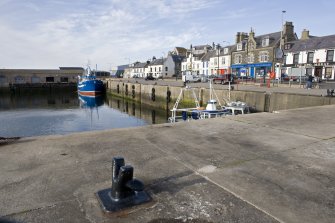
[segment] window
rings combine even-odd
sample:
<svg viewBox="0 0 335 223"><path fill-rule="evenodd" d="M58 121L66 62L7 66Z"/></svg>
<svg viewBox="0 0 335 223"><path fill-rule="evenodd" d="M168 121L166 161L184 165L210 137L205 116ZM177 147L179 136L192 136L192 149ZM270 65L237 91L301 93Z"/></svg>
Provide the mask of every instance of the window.
<svg viewBox="0 0 335 223"><path fill-rule="evenodd" d="M334 58L334 50L327 50L327 56L326 61L329 62L333 62Z"/></svg>
<svg viewBox="0 0 335 223"><path fill-rule="evenodd" d="M168 67L165 67L165 71L168 71Z"/></svg>
<svg viewBox="0 0 335 223"><path fill-rule="evenodd" d="M289 43L288 43L284 45L284 49L287 50L289 50L291 48L291 44Z"/></svg>
<svg viewBox="0 0 335 223"><path fill-rule="evenodd" d="M283 55L283 64L286 64L287 56L288 55Z"/></svg>
<svg viewBox="0 0 335 223"><path fill-rule="evenodd" d="M311 64L312 63L313 63L314 56L314 52L308 52L307 63Z"/></svg>
<svg viewBox="0 0 335 223"><path fill-rule="evenodd" d="M308 75L312 75L313 68L306 68L306 74Z"/></svg>
<svg viewBox="0 0 335 223"><path fill-rule="evenodd" d="M221 64L224 65L226 64L226 60L225 59L227 58L223 57L222 58Z"/></svg>
<svg viewBox="0 0 335 223"><path fill-rule="evenodd" d="M249 54L247 60L248 63L253 63L254 61L254 54Z"/></svg>
<svg viewBox="0 0 335 223"><path fill-rule="evenodd" d="M299 54L297 53L293 55L293 64L298 64L299 62Z"/></svg>
<svg viewBox="0 0 335 223"><path fill-rule="evenodd" d="M265 47L269 45L269 37L264 37L266 38L262 39L262 47Z"/></svg>
<svg viewBox="0 0 335 223"><path fill-rule="evenodd" d="M236 55L235 54L235 59L234 60L235 64L241 64L242 62L242 55L238 55L240 54Z"/></svg>
<svg viewBox="0 0 335 223"><path fill-rule="evenodd" d="M242 43L238 43L240 44L237 44L237 50L240 51L242 50Z"/></svg>
<svg viewBox="0 0 335 223"><path fill-rule="evenodd" d="M325 70L325 77L327 78L331 78L332 74L332 68L330 67L326 67Z"/></svg>
<svg viewBox="0 0 335 223"><path fill-rule="evenodd" d="M0 75L0 84L5 83L6 83L7 79L4 75Z"/></svg>
<svg viewBox="0 0 335 223"><path fill-rule="evenodd" d="M224 48L224 54L228 54L229 50L228 48Z"/></svg>
<svg viewBox="0 0 335 223"><path fill-rule="evenodd" d="M69 82L68 81L68 77L61 77L60 80L60 82L65 83Z"/></svg>
<svg viewBox="0 0 335 223"><path fill-rule="evenodd" d="M46 77L46 82L54 82L54 77Z"/></svg>
<svg viewBox="0 0 335 223"><path fill-rule="evenodd" d="M269 56L268 52L260 52L259 59L260 62L265 62L269 61Z"/></svg>
<svg viewBox="0 0 335 223"><path fill-rule="evenodd" d="M218 63L218 62L217 58L214 58L214 65L217 65Z"/></svg>

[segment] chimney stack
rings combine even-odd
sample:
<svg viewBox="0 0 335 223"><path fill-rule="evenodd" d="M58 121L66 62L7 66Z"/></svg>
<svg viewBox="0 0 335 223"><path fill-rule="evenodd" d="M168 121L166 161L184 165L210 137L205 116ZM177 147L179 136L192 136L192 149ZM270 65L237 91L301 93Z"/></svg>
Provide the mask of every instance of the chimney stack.
<svg viewBox="0 0 335 223"><path fill-rule="evenodd" d="M305 29L302 31L301 38L301 40L306 40L310 38L309 34L309 30Z"/></svg>

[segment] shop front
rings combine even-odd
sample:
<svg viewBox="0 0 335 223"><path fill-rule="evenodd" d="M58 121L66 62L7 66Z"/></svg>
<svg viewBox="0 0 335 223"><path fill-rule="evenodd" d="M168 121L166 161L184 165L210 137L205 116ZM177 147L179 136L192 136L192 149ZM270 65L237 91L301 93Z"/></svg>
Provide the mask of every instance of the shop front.
<svg viewBox="0 0 335 223"><path fill-rule="evenodd" d="M253 78L262 77L264 77L272 68L272 63L270 62L266 62L268 63L263 63L245 64L236 64L231 66L232 72L234 74L239 77L240 76L249 76Z"/></svg>

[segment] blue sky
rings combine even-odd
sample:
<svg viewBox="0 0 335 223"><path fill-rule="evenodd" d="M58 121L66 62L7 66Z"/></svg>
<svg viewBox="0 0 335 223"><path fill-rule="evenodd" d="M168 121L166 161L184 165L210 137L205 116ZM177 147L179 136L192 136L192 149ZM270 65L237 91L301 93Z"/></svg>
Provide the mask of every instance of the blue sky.
<svg viewBox="0 0 335 223"><path fill-rule="evenodd" d="M200 0L0 0L0 68L12 69L17 68L27 68L56 69L60 66L85 66L89 62L92 67L98 66L100 70L108 70L118 65L136 61L145 61L153 56L160 57L164 56L176 46L188 48L190 44L197 45L218 43L222 45L233 44L237 32L249 32L251 27L255 30L255 36L280 31L281 27L282 9L287 11L283 15L284 21L292 21L299 38L304 27L309 30L311 35L322 36L335 34L335 17L333 13L335 6L335 1L331 0Z"/></svg>

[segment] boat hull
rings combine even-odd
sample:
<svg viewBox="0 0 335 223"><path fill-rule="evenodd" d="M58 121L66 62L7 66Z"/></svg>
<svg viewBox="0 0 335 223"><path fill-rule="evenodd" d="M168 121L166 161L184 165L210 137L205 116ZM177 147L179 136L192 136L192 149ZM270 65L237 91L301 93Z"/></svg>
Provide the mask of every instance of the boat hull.
<svg viewBox="0 0 335 223"><path fill-rule="evenodd" d="M87 96L79 95L79 99L81 103L81 107L86 108L91 108L98 107L102 105L103 105L104 101L103 96L97 96L93 97Z"/></svg>
<svg viewBox="0 0 335 223"><path fill-rule="evenodd" d="M85 80L78 83L78 93L83 96L89 96L93 97L98 96L103 94L104 90L104 85L102 81L100 80L96 80Z"/></svg>

